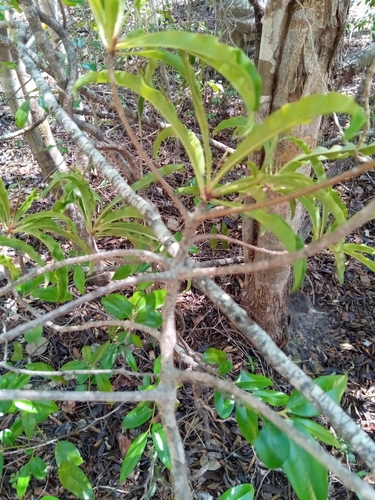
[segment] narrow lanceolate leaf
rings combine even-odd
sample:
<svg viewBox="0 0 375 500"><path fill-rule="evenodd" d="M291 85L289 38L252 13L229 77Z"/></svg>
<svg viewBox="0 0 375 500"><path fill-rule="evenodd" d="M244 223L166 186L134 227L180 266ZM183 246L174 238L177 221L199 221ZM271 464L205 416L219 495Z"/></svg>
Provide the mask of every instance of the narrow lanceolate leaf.
<svg viewBox="0 0 375 500"><path fill-rule="evenodd" d="M144 403L139 403L137 407L132 410L127 414L123 420L122 425L125 429L130 429L135 428L140 426L146 422L151 418L152 414L152 409L144 405Z"/></svg>
<svg viewBox="0 0 375 500"><path fill-rule="evenodd" d="M166 468L171 471L171 459L169 449L167 444L166 437L164 429L161 424L157 423L158 424L152 424L152 438L158 457Z"/></svg>
<svg viewBox="0 0 375 500"><path fill-rule="evenodd" d="M71 461L62 462L58 469L58 473L59 479L64 488L70 492L74 495L83 500L92 500L94 496L93 490L90 481L80 468Z"/></svg>
<svg viewBox="0 0 375 500"><path fill-rule="evenodd" d="M8 193L5 187L4 183L0 177L0 221L1 221L3 225L7 226L9 222L10 214L10 207L9 202Z"/></svg>
<svg viewBox="0 0 375 500"><path fill-rule="evenodd" d="M75 285L79 292L83 295L85 290L85 274L81 265L78 264L74 266L73 280Z"/></svg>
<svg viewBox="0 0 375 500"><path fill-rule="evenodd" d="M254 496L254 487L250 484L243 484L241 485L235 486L229 489L220 496L218 500L253 500Z"/></svg>
<svg viewBox="0 0 375 500"><path fill-rule="evenodd" d="M4 465L4 458L2 454L0 452L0 479L2 476Z"/></svg>
<svg viewBox="0 0 375 500"><path fill-rule="evenodd" d="M130 446L125 456L120 472L120 480L121 482L125 481L131 472L132 472L139 462L145 448L147 442L148 436L148 431L139 435L133 442Z"/></svg>

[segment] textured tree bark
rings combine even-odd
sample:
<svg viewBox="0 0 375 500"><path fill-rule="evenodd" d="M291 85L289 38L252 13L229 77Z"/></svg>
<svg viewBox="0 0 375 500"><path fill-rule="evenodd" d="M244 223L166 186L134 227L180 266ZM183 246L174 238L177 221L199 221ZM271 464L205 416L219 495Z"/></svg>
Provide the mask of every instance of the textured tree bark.
<svg viewBox="0 0 375 500"><path fill-rule="evenodd" d="M268 0L262 21L262 32L258 68L263 81L262 102L258 116L260 120L287 103L298 101L301 97L326 92L331 70L342 45L345 27L350 4L350 0ZM253 318L280 346L285 346L287 339L287 300L290 289L291 268L287 267L254 274L246 277L243 296L243 305ZM260 247L275 250L284 250L283 246L273 233L269 232L262 233L258 223L248 218L243 223L243 241ZM317 118L308 124L299 126L292 130L292 135L303 140L311 147L316 147L321 120ZM297 146L285 140L277 148L274 167L275 171L297 154ZM289 205L283 204L275 207L272 211L288 221L297 233L300 228L303 218L302 206L298 206L293 220L291 220ZM253 262L265 259L265 254L244 249L245 262ZM257 159L260 165L262 158L261 152ZM304 171L309 176L310 168L306 167ZM270 192L269 197L276 196Z"/></svg>

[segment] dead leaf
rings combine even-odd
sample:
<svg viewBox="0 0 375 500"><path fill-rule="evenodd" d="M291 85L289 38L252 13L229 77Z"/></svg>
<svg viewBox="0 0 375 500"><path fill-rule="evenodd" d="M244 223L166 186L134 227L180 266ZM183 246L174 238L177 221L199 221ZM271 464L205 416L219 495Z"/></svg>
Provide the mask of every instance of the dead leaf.
<svg viewBox="0 0 375 500"><path fill-rule="evenodd" d="M25 349L27 353L31 356L39 356L46 352L47 348L47 346L49 343L48 339L44 337L43 336L37 344L33 343L28 344Z"/></svg>
<svg viewBox="0 0 375 500"><path fill-rule="evenodd" d="M118 443L121 457L124 458L131 444L131 441L125 435L120 432L116 433L116 439Z"/></svg>

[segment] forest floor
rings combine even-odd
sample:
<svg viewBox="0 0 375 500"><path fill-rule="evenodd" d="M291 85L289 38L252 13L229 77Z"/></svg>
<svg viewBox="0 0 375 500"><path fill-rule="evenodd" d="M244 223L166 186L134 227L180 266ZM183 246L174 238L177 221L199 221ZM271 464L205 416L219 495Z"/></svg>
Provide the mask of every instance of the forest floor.
<svg viewBox="0 0 375 500"><path fill-rule="evenodd" d="M306 279L301 289L290 300L291 326L287 354L309 375L348 374L349 382L341 404L359 426L375 439L375 275L362 265L347 258L344 284L338 283L332 254L326 251L309 259ZM146 454L125 484L120 484L118 478L124 454L140 429L121 432L121 421L134 404L115 405L65 402L59 405L59 412L52 415L40 426L41 433L32 441L5 453L6 466L0 484L0 500L17 498L9 480L25 461L25 448L35 447L36 453L51 465L47 484L33 480L25 498L38 498L42 495L54 495L63 500L74 498L59 486L53 455L54 446L58 440L65 439L75 443L85 460L82 467L95 489L95 498L131 499L170 498L169 473ZM252 482L259 500L294 499L294 494L282 471L270 471L258 460L253 449L241 435L234 418L219 419L213 409L213 393L209 390L198 392L189 386L179 389L178 424L184 441L196 496L201 500L210 500L235 484ZM245 369L270 377L278 390L289 393L291 389L242 338L221 313L197 290L192 288L179 297L177 318L180 335L193 351L201 354L209 347L223 349L233 362L233 377ZM13 141L0 143L0 174L9 188L12 202L45 185L33 158L21 136ZM82 346L103 343L107 338L105 330L91 328L81 332L59 335L46 329L48 348L32 357L32 361L44 361L57 369L65 363L80 358ZM375 196L375 173L371 171L357 178L336 186L347 205L350 214L355 214ZM152 186L146 195L159 209L168 227L173 231L184 226L179 213L158 187ZM0 299L0 308L3 324L7 331L17 324L32 319L29 311L9 296ZM104 318L103 309L99 301L88 304L59 319L59 324L75 324ZM234 96L228 96L216 105L211 101L212 127L223 119L240 113L240 103ZM241 249L231 244L228 251L219 245L215 250L206 242L199 245L199 252L194 258L200 261L242 256ZM153 372L153 363L159 352L153 343L145 339L141 347L133 350L140 371ZM160 150L157 166L187 161L183 151L170 141ZM375 222L370 222L348 237L348 241L375 246ZM243 276L227 276L216 279L223 290L239 300L243 281ZM366 471L365 464L348 448L337 456L354 472ZM96 171L90 174L91 185L105 199L112 199L114 192ZM357 497L345 489L335 477L330 477L330 498L339 500ZM0 104L0 127L2 133L14 131L13 118L3 99ZM119 238L109 237L99 240L99 250L126 248L129 243ZM173 188L185 186L191 172L188 167L183 171L174 173L167 178ZM106 131L111 139L132 148L120 127L109 124ZM227 218L226 223L231 237L241 239L241 218ZM68 163L74 165L74 149L56 127L54 131L67 151L64 155ZM152 155L153 129L142 126L143 148ZM130 390L135 387L132 380L120 375L113 383L114 390ZM33 212L51 208L54 199L49 195L33 204ZM26 302L43 314L55 305L29 298ZM190 120L190 101L182 99L179 105L180 116ZM354 38L347 42L346 51L357 50L365 41ZM354 94L360 80L356 77L341 90ZM224 132L214 138L232 147L234 140ZM337 132L330 124L321 142L336 136ZM13 416L7 416L0 420L0 430L10 426ZM354 166L354 160L345 160L340 166L341 171ZM202 233L210 233L212 224L206 224L200 228ZM375 485L375 478L369 474L364 479ZM240 176L243 172L240 166L234 175ZM327 171L333 166L332 162L326 162ZM0 285L7 284L4 275ZM94 289L96 285L88 285L88 290Z"/></svg>

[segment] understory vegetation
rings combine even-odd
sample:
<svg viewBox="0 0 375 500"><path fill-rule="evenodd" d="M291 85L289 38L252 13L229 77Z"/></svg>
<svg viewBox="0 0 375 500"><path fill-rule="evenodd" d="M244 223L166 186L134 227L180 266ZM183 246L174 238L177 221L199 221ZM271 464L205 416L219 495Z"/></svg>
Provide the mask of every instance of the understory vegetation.
<svg viewBox="0 0 375 500"><path fill-rule="evenodd" d="M315 264L308 258L323 254L337 290L351 280L352 269L358 270L363 288L371 289L374 270L374 162L372 81L375 71L373 59L364 64L360 96L331 90L295 98L259 118L266 101L261 71L242 49L219 42L220 26L215 30L215 6L197 2L190 5L120 0L0 1L0 83L2 88L0 210L0 301L2 320L0 339L0 498L57 500L107 498L211 499L296 498L303 500L345 498L375 499L374 409L368 413L366 429L349 416L347 397L351 369L332 370L326 354L324 368L302 348L319 344L321 338L342 334L340 357L348 346L339 327L312 334L312 323L321 313L308 305L311 337L307 341L289 310L284 323L285 338L276 338L243 300L242 290L250 273L262 278L275 269L292 269L291 298L301 296ZM345 36L374 38L373 2L367 0L349 19ZM243 229L250 220L260 234L273 233L279 246L259 247L244 242ZM316 143L309 134L298 134L325 116L330 138ZM374 364L366 370L368 398L374 404ZM361 343L374 352L375 338L359 327ZM311 20L302 0L291 3L308 25ZM341 82L359 65L342 63ZM278 307L264 292L264 315ZM353 197L348 201L345 182L356 182ZM304 212L306 234L293 223ZM246 261L245 250L263 258ZM334 169L348 161L349 168ZM339 299L327 304L333 309Z"/></svg>

